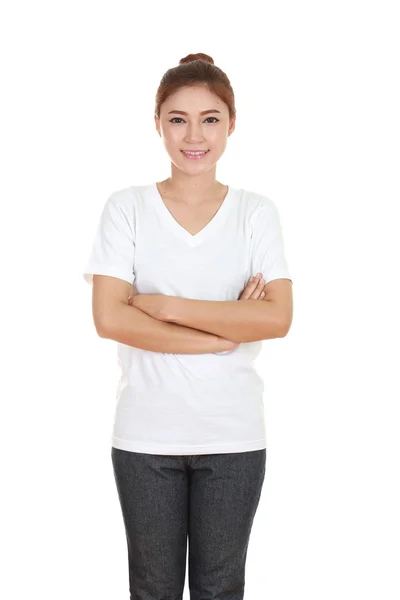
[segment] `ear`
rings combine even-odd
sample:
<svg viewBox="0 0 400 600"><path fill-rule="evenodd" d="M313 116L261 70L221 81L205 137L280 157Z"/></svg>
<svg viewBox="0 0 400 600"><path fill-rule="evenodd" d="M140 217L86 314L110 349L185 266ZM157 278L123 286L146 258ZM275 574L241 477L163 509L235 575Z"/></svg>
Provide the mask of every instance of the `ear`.
<svg viewBox="0 0 400 600"><path fill-rule="evenodd" d="M228 133L228 137L233 133L235 129L236 117L236 116L231 119Z"/></svg>
<svg viewBox="0 0 400 600"><path fill-rule="evenodd" d="M154 122L155 120L156 129L160 137L161 137L160 126L160 122L158 117L156 116L158 115L154 115Z"/></svg>

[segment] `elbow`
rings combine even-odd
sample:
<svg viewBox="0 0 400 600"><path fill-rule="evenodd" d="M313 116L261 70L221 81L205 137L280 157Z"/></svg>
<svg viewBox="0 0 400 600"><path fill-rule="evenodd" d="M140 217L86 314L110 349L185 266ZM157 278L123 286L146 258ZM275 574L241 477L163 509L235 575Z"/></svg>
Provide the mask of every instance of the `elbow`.
<svg viewBox="0 0 400 600"><path fill-rule="evenodd" d="M109 336L108 336L103 328L97 327L96 328L96 332L99 337L103 339L108 339Z"/></svg>
<svg viewBox="0 0 400 600"><path fill-rule="evenodd" d="M109 339L110 337L109 332L109 328L105 326L105 324L95 320L94 323L96 332L99 337L105 339Z"/></svg>
<svg viewBox="0 0 400 600"><path fill-rule="evenodd" d="M275 323L273 327L270 326L267 331L264 331L261 338L259 334L256 340L262 340L273 339L284 338L288 333L290 329L290 324L279 322Z"/></svg>
<svg viewBox="0 0 400 600"><path fill-rule="evenodd" d="M102 314L93 314L93 319L97 335L101 338L106 339L112 339L112 333L117 327L117 320L118 316L114 311L111 315L109 314L106 315Z"/></svg>
<svg viewBox="0 0 400 600"><path fill-rule="evenodd" d="M291 318L290 321L286 321L283 323L281 325L279 329L279 338L283 338L286 337L290 330L292 321L291 322Z"/></svg>

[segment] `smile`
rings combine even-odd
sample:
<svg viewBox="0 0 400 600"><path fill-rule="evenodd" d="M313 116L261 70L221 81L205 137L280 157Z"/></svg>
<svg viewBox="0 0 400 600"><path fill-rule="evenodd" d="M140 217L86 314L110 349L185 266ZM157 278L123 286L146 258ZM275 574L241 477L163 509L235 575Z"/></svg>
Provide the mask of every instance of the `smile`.
<svg viewBox="0 0 400 600"><path fill-rule="evenodd" d="M200 159L204 157L209 151L210 150L205 151L193 152L186 152L182 150L181 152L188 158L193 160L194 159Z"/></svg>

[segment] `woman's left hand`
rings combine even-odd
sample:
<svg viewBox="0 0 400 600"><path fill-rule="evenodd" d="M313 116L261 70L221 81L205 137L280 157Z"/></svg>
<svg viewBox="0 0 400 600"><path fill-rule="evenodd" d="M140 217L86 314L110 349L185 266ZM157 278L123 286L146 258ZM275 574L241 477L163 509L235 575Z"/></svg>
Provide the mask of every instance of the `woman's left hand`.
<svg viewBox="0 0 400 600"><path fill-rule="evenodd" d="M138 309L152 317L162 321L168 321L171 303L174 297L161 294L136 294L130 298L128 304Z"/></svg>

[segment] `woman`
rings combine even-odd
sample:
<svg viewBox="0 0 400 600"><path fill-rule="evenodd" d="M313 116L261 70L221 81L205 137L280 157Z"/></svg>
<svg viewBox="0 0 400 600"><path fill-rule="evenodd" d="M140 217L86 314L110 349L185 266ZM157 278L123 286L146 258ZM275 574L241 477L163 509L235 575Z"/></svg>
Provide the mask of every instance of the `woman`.
<svg viewBox="0 0 400 600"><path fill-rule="evenodd" d="M112 194L104 207L84 276L93 286L93 318L99 336L118 341L118 357L122 373L118 388L111 456L127 539L131 600L181 599L185 583L187 540L189 544L189 586L191 600L226 598L237 600L244 598L245 563L252 524L260 498L265 473L266 445L262 399L264 383L252 365L261 348L262 340L286 336L292 321L292 284L285 256L279 216L275 203L262 195L224 185L216 180L216 166L235 127L234 93L227 77L206 54L191 54L163 75L156 97L155 125L171 160L171 176L162 182L124 189Z"/></svg>

